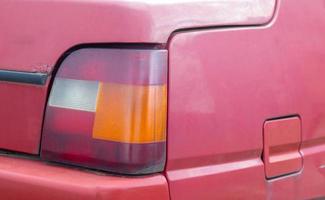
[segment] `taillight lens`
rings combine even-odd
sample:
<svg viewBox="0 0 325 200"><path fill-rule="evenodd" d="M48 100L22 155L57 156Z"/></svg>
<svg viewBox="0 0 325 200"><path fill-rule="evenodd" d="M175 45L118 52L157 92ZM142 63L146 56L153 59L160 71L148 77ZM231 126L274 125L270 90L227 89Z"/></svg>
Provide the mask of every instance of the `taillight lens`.
<svg viewBox="0 0 325 200"><path fill-rule="evenodd" d="M41 155L43 159L125 174L144 174L162 171L164 167L165 159L167 98L167 50L125 49L102 49L90 48L75 51L65 59L58 71L54 81L46 111L42 142Z"/></svg>

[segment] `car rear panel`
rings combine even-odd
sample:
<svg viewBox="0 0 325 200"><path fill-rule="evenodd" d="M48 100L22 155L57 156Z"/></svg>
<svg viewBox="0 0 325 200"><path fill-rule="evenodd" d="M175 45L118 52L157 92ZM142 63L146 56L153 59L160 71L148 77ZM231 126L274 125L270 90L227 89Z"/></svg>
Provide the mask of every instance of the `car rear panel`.
<svg viewBox="0 0 325 200"><path fill-rule="evenodd" d="M0 119L1 123L0 140L0 148L5 149L28 153L37 154L39 153L40 138L42 126L44 109L46 104L48 85L50 76L44 84L30 84L8 81L0 81L0 92L1 96L0 101ZM26 76L29 80L30 77ZM0 75L2 72L0 69Z"/></svg>
<svg viewBox="0 0 325 200"><path fill-rule="evenodd" d="M32 199L124 199L128 198L139 199L214 199L222 198L265 199L273 198L302 199L324 197L325 142L324 127L325 88L323 79L325 58L324 33L324 1L288 0L278 1L274 0L202 1L181 0L176 3L168 1L121 1L97 0L93 1L5 0L0 2L0 116L2 124L0 134L0 149L35 154L34 161L23 158L17 158L0 155L0 197L7 199L26 197ZM87 47L116 48L130 46L158 49L169 49L169 93L167 157L166 175L158 173L148 176L122 177L54 165L43 161L39 157L43 120L51 83L63 59L72 52ZM291 150L295 156L294 162L286 163L275 170L265 167L265 146L269 144L265 137L267 131L266 124L285 120L294 121L295 138ZM273 19L276 5L279 10ZM16 77L17 72L25 72Z"/></svg>
<svg viewBox="0 0 325 200"><path fill-rule="evenodd" d="M33 84L4 82L0 80L0 91L2 95L0 102L1 107L0 118L3 125L0 134L0 149L5 149L35 154L39 152L43 115L47 96L50 77L56 65L63 56L80 44L99 43L140 43L163 44L167 42L168 38L173 31L186 28L225 25L241 25L262 24L268 22L271 18L274 10L275 0L258 0L232 1L225 3L221 1L212 2L188 1L171 2L143 0L139 1L111 1L107 0L83 1L58 1L46 0L42 1L36 0L25 1L21 0L2 0L0 4L0 70L9 70L34 73L43 73L49 77L45 84L37 85Z"/></svg>
<svg viewBox="0 0 325 200"><path fill-rule="evenodd" d="M214 1L184 0L176 1L163 1L142 0L122 1L100 0L68 0L64 1L54 0L0 0L0 69L6 69L22 71L51 71L60 56L66 51L75 45L91 43L157 43L162 44L166 43L171 33L180 29L199 27L207 27L225 25L240 25L263 24L269 21L273 15L276 0L268 0Z"/></svg>
<svg viewBox="0 0 325 200"><path fill-rule="evenodd" d="M87 171L83 171L73 168L69 168L58 166L49 165L43 162L36 160L30 160L23 158L17 158L0 155L0 199L13 200L21 199L28 200L42 199L51 200L98 200L111 199L122 200L126 199L145 200L155 199L160 200L165 200L169 198L168 187L166 179L162 174L158 174L150 176L140 177L129 177L113 176L109 174Z"/></svg>
<svg viewBox="0 0 325 200"><path fill-rule="evenodd" d="M307 199L325 197L325 78L325 16L323 0L308 1L304 0L285 0L278 4L278 12L270 25L258 27L226 28L181 32L174 35L169 44L169 81L168 146L167 175L172 199ZM276 153L275 162L267 163L266 145L275 145L271 154Z"/></svg>

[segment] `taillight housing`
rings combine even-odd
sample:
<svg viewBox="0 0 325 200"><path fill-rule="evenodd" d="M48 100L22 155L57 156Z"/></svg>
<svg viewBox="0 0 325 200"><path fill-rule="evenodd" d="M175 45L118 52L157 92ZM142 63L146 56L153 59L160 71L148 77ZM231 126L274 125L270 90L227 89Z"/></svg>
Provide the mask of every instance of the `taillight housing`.
<svg viewBox="0 0 325 200"><path fill-rule="evenodd" d="M154 49L115 49L88 48L75 51L64 60L57 73L52 87L47 106L42 138L41 157L46 160L53 161L124 174L147 174L162 171L165 163L166 145L167 83L167 51Z"/></svg>

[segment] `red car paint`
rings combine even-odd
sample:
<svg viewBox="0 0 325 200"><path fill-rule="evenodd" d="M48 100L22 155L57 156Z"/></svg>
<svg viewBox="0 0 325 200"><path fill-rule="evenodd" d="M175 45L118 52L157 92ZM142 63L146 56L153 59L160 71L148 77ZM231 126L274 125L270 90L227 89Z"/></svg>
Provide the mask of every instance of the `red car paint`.
<svg viewBox="0 0 325 200"><path fill-rule="evenodd" d="M48 165L40 162L14 158L0 157L0 193L1 199L8 200L15 199L29 199L33 200L37 199L56 200L60 199L75 200L104 199L115 199L119 200L130 199L151 199L164 200L169 198L167 181L163 175L159 174L150 176L134 178L127 178L111 176L104 174L96 174L73 169Z"/></svg>
<svg viewBox="0 0 325 200"><path fill-rule="evenodd" d="M0 156L0 199L190 199L305 199L325 197L325 86L323 77L325 72L325 5L323 0L263 0L225 1L217 0L208 2L184 0L178 2L145 0L120 2L104 0L44 1L32 0L28 1L6 0L0 2L0 69L33 72L44 72L51 76L56 64L67 50L77 45L93 43L148 43L161 45L169 50L169 74L167 162L165 172L147 176L135 177L121 177L46 163L39 159L39 154L42 123L47 94L50 89L49 78L47 84L38 86L20 83L0 82L0 106L0 118L3 123L0 133L0 149L34 154L35 161L30 161L30 154L23 157ZM264 139L265 124L270 121L285 120L300 118L301 128L301 141L294 140L295 147L292 151L301 155L302 167L294 161L293 168L288 167L286 149L278 152L286 164L277 168L275 173L269 176L265 164L266 155L262 156L267 144ZM292 140L278 141L286 147L292 145ZM282 135L277 135L277 141Z"/></svg>
<svg viewBox="0 0 325 200"><path fill-rule="evenodd" d="M203 4L199 1L191 1L183 0L178 2L168 1L154 1L148 0L124 2L104 0L75 0L71 1L35 0L0 0L0 69L33 72L45 72L50 74L61 56L70 48L80 44L91 43L154 43L165 44L173 31L186 28L228 25L239 25L262 24L266 23L271 19L275 4L275 0L258 0L232 1L226 4L222 2L207 2ZM43 118L42 112L44 108L45 94L48 89L47 85L39 88L24 86L27 94L26 99L17 98L19 91L14 90L14 85L8 82L7 88L12 90L8 97L11 101L0 98L0 104L8 111L0 113L0 117L7 118L6 125L0 133L0 147L23 152L37 154L39 149L41 133L41 122ZM33 110L27 118L19 107L28 107ZM28 138L29 146L21 145L22 138ZM21 131L15 124L21 124ZM10 139L6 138L10 132ZM45 93L40 94L39 89ZM8 115L7 112L14 113ZM33 101L29 102L32 97Z"/></svg>
<svg viewBox="0 0 325 200"><path fill-rule="evenodd" d="M40 136L42 127L44 108L46 102L48 83L43 86L27 84L21 84L6 82L0 82L0 94L2 94L0 100L0 121L4 123L1 124L0 139L0 148L35 154L39 153Z"/></svg>
<svg viewBox="0 0 325 200"><path fill-rule="evenodd" d="M272 23L267 26L257 27L214 29L202 31L192 31L176 34L171 40L169 46L169 107L167 176L172 199L221 199L226 198L249 199L307 199L325 196L325 131L325 86L324 82L325 64L325 16L324 1L284 0L279 2L278 8ZM300 115L302 127L302 140L300 150L303 157L303 168L297 173L275 179L267 180L261 155L263 151L263 127L265 120L292 115Z"/></svg>
<svg viewBox="0 0 325 200"><path fill-rule="evenodd" d="M92 0L0 0L0 22L1 26L0 37L0 68L5 69L27 71L51 71L60 56L68 49L78 44L93 43L166 43L172 32L176 30L197 27L204 27L230 25L266 24L272 17L276 0L249 0L224 2L219 0L205 2L194 0L138 0L126 1Z"/></svg>
<svg viewBox="0 0 325 200"><path fill-rule="evenodd" d="M300 150L302 131L301 133L301 121L299 117L295 116L282 119L269 120L265 122L263 132L264 143L263 150L263 157L266 177L269 179L291 174L299 172L302 168L303 164L303 159Z"/></svg>

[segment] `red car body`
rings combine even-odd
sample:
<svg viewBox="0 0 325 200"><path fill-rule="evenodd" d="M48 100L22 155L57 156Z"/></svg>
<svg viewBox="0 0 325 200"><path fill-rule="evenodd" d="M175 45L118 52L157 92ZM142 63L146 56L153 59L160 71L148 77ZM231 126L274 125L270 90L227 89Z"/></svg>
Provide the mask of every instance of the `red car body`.
<svg viewBox="0 0 325 200"><path fill-rule="evenodd" d="M212 199L300 199L325 198L325 8L324 0L302 0L186 1L157 1L141 0L137 1L81 0L64 1L54 0L1 0L0 5L0 117L1 124L0 139L0 199ZM165 168L162 172L139 176L118 175L69 165L46 162L40 157L43 124L48 97L56 71L68 53L91 46L125 46L151 46L168 51L168 78L167 147Z"/></svg>

